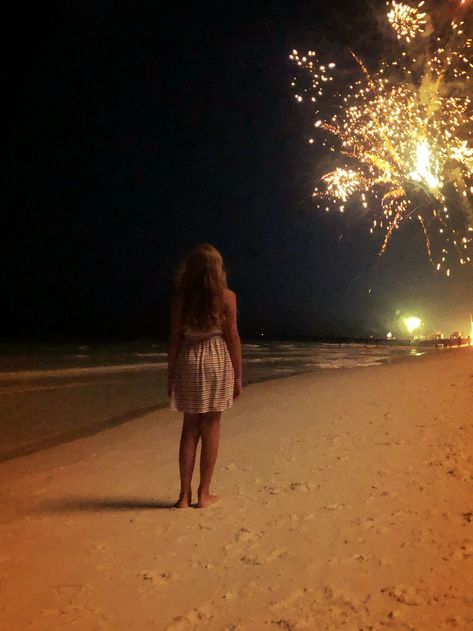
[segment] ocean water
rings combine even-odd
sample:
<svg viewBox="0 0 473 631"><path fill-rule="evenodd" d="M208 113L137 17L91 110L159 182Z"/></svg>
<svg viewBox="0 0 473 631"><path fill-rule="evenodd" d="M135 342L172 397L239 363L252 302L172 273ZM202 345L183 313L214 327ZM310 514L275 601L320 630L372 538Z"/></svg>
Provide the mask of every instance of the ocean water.
<svg viewBox="0 0 473 631"><path fill-rule="evenodd" d="M404 357L418 357L432 350L428 348L420 348L413 346L393 346L386 344L377 345L373 344L347 343L343 344L298 342L243 343L244 369L247 381L254 382L308 372L365 367L389 363Z"/></svg>
<svg viewBox="0 0 473 631"><path fill-rule="evenodd" d="M137 417L143 413L167 406L166 382L167 378L166 347L164 343L127 343L111 345L49 345L32 347L0 348L0 461L19 456L94 432ZM364 344L340 344L297 342L254 342L243 344L244 380L246 384L308 372L366 367L396 361L404 357L414 358L435 350L423 347Z"/></svg>
<svg viewBox="0 0 473 631"><path fill-rule="evenodd" d="M78 346L50 345L31 347L0 347L0 386L7 382L29 382L52 379L77 378L98 375L152 371L158 373L166 371L167 365L166 343L124 343L112 345L82 345ZM242 343L246 381L251 382L275 378L279 376L317 370L347 368L387 363L400 357L418 356L432 350L428 347L398 346L387 344L288 342L269 341Z"/></svg>

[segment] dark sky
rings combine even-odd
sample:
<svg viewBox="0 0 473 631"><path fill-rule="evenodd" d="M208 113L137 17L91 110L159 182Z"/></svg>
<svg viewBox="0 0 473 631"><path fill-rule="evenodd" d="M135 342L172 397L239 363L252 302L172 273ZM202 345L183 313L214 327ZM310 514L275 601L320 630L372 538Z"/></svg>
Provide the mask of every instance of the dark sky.
<svg viewBox="0 0 473 631"><path fill-rule="evenodd" d="M473 310L473 270L461 268L447 281L429 265L417 227L405 226L384 258L378 257L379 241L369 235L369 222L357 215L321 214L311 200L317 161L323 157L305 143L312 127L310 115L294 102L289 84L294 70L287 60L290 49L311 46L322 54L355 46L369 62L380 55L375 16L385 2L332 0L328 2L268 1L244 3L182 2L159 6L157 2L67 1L11 20L9 65L13 72L12 156L9 160L3 230L5 338L114 336L118 337L165 336L170 292L175 268L189 247L208 240L222 250L227 264L230 286L238 293L241 331L246 336L263 332L274 335L385 334L400 316L415 314L424 319L426 328L467 328L469 310Z"/></svg>

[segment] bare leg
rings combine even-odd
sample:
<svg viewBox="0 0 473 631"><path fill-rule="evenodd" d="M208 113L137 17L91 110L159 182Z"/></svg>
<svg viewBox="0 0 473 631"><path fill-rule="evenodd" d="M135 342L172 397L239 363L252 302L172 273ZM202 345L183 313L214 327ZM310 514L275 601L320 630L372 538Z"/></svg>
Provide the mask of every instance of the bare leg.
<svg viewBox="0 0 473 631"><path fill-rule="evenodd" d="M202 441L200 464L200 483L198 491L198 508L204 508L218 501L218 496L210 495L210 484L217 457L220 437L220 412L208 412L200 415L200 430Z"/></svg>
<svg viewBox="0 0 473 631"><path fill-rule="evenodd" d="M195 461L197 445L200 437L199 414L190 414L186 413L184 416L180 442L179 457L179 462L181 485L181 489L179 498L175 505L176 508L188 508L191 503L191 484Z"/></svg>

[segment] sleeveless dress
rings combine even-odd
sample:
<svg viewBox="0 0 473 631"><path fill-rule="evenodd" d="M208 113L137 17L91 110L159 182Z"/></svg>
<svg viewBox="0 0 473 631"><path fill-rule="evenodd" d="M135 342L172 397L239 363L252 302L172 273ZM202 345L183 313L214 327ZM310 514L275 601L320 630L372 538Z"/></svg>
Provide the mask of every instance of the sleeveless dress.
<svg viewBox="0 0 473 631"><path fill-rule="evenodd" d="M231 407L233 403L234 379L234 371L228 349L220 329L213 329L209 331L198 331L185 328L183 332L183 338L177 359L171 398L171 408L176 411L191 413L202 413L214 411L223 411Z"/></svg>

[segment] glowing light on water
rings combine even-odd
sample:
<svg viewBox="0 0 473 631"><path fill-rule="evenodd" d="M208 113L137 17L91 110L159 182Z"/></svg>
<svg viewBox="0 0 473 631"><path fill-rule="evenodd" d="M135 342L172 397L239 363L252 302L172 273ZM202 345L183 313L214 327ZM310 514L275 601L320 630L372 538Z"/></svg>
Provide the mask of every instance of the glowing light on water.
<svg viewBox="0 0 473 631"><path fill-rule="evenodd" d="M386 251L394 234L406 220L418 221L428 256L437 269L450 276L456 262L462 265L472 263L473 225L473 89L471 78L473 39L465 34L467 27L462 17L470 8L455 9L455 17L447 24L436 25L422 2L407 12L407 4L391 2L388 19L393 28L400 28L401 22L418 25L417 32L429 25L422 37L409 44L408 39L401 37L399 55L389 61L382 61L376 71L370 71L358 56L352 52L355 68L346 68L353 78L347 89L344 75L338 80L334 63L321 63L315 50L303 55L295 50L290 57L300 70L292 81L299 101L309 103L315 110L314 133L321 136L323 146L333 155L335 166L321 177L313 195L325 210L336 207L343 212L357 206L372 217L371 232L383 231L380 255ZM304 87L298 87L302 77L306 77Z"/></svg>

